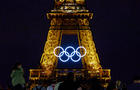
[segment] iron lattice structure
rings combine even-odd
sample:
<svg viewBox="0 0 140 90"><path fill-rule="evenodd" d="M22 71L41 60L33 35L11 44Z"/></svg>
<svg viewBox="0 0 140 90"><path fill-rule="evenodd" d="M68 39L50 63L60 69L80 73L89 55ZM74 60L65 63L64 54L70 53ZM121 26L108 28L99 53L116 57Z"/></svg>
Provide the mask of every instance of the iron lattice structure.
<svg viewBox="0 0 140 90"><path fill-rule="evenodd" d="M79 46L83 46L85 47L87 51L87 55L83 58L82 59L83 69L79 70L75 69L71 70L74 71L75 75L81 75L84 77L86 77L87 75L88 78L97 77L101 79L106 81L111 79L110 74L110 69L102 69L96 50L95 45L93 38L92 33L90 29L90 25L89 21L93 18L93 13L90 13L89 10L86 9L86 5L85 0L55 0L54 9L49 13L47 13L47 18L51 21L47 39L42 57L40 63L42 68L40 69L31 69L30 72L30 80L36 80L54 78L62 75L66 75L69 70L70 69L59 70L61 69L56 69L58 61L58 58L54 56L54 54L53 52L55 47L60 46L61 46L61 42L63 34L64 35L77 35L79 43ZM60 71L65 71L62 73L58 72ZM77 71L80 71L80 73L75 72ZM82 50L79 52L83 53Z"/></svg>

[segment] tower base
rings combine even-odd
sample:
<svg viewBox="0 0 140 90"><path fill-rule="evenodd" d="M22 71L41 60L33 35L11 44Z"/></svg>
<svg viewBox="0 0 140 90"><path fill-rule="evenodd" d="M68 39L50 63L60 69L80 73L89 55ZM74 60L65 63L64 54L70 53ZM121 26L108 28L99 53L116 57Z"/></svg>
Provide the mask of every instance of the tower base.
<svg viewBox="0 0 140 90"><path fill-rule="evenodd" d="M98 79L102 82L102 86L105 87L107 87L109 82L111 79L110 73L110 69L101 69L103 70L102 72L98 72L88 71L85 69L55 69L51 76L47 76L47 74L46 74L44 69L30 69L30 76L29 78L31 85L30 89L32 90L32 88L39 85L44 86L48 86L48 82L52 80L56 80L56 82L58 78L62 77L66 77L68 74L68 73L72 72L74 75L74 80L78 80L79 78L81 79L88 80L94 78Z"/></svg>

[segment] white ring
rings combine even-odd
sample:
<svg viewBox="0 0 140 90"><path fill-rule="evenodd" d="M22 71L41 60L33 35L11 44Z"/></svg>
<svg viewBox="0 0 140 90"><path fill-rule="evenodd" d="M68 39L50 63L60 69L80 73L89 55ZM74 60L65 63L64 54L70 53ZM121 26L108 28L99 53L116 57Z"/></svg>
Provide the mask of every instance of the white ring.
<svg viewBox="0 0 140 90"><path fill-rule="evenodd" d="M75 54L75 50L72 46L68 46L65 50L65 52L66 56L68 56L70 58L74 56ZM73 52L69 55L66 54L67 52L68 54L67 50L69 49L73 49ZM74 53L74 54L73 55L73 53Z"/></svg>
<svg viewBox="0 0 140 90"><path fill-rule="evenodd" d="M76 54L80 57L84 57L85 56L87 52L86 53L86 48L82 46L79 46L76 50ZM85 50L85 54L83 55L80 54L80 56L77 54L79 53L77 53L80 48L84 49Z"/></svg>
<svg viewBox="0 0 140 90"><path fill-rule="evenodd" d="M71 56L71 60L74 62L78 62L82 59L81 58L80 56L77 60L74 60ZM78 53L79 53L79 52L78 51ZM80 53L80 55L81 55L81 54ZM77 54L77 56L78 56L78 55Z"/></svg>
<svg viewBox="0 0 140 90"><path fill-rule="evenodd" d="M64 50L61 46L57 46L54 50L54 52L53 52L55 56L60 58L61 57L64 55ZM56 49L62 49L62 51L58 56L56 53ZM62 55L60 54L63 53Z"/></svg>

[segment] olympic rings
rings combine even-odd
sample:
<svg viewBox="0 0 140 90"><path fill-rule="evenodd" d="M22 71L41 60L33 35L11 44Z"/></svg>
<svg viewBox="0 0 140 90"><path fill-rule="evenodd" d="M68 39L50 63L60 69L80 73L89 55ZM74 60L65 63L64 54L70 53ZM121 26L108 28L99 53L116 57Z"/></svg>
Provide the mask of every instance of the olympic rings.
<svg viewBox="0 0 140 90"><path fill-rule="evenodd" d="M57 46L54 50L54 52L53 52L55 56L59 58L62 62L66 62L70 60L70 59L74 62L79 62L81 59L82 58L86 55L87 52L86 52L86 48L82 46L80 46L75 50L76 49L71 46L69 46L64 50L61 46ZM82 49L85 51L85 52L82 56L81 53L77 50ZM56 50L58 49L62 50L59 54L59 55L56 54ZM68 57L66 60L63 60L62 57L64 54ZM79 58L76 60L74 60L73 57L74 55L75 57L75 53ZM69 53L68 50L68 49L72 49L73 52Z"/></svg>

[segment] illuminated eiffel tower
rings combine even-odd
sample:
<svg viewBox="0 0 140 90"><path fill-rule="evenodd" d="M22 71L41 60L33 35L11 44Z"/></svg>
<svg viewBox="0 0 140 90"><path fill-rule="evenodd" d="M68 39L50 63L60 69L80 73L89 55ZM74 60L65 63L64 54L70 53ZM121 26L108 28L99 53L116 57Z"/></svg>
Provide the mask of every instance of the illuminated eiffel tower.
<svg viewBox="0 0 140 90"><path fill-rule="evenodd" d="M74 72L75 78L77 74L78 75L82 75L82 77L89 78L97 77L98 78L102 80L106 81L111 79L110 74L110 69L102 69L98 56L97 51L96 53L95 42L94 44L92 33L90 29L89 22L93 17L93 14L89 12L86 8L85 0L55 0L54 9L49 13L47 13L47 18L51 21L47 39L42 57L40 62L41 66L41 69L31 69L30 72L30 80L34 80L32 81L44 79L46 80L52 78L58 77L60 76L67 75L69 69L61 69L61 70L56 68L58 63L58 59L54 54L54 48L58 47L56 46L61 46L61 42L63 34L64 35L77 35L78 39L79 46L83 46L85 47L87 52L86 56L82 58L83 69L76 69L70 70ZM59 71L63 71L63 73L59 73ZM77 71L79 71L82 73L77 73ZM80 52L82 53L81 49Z"/></svg>

